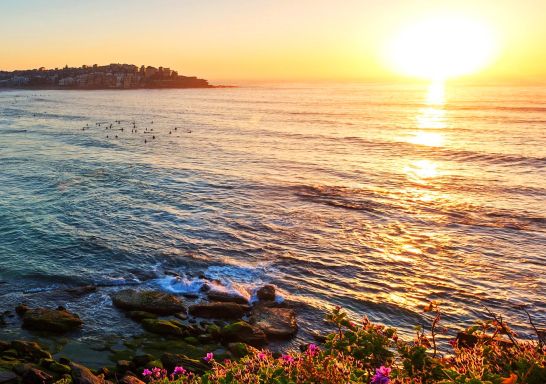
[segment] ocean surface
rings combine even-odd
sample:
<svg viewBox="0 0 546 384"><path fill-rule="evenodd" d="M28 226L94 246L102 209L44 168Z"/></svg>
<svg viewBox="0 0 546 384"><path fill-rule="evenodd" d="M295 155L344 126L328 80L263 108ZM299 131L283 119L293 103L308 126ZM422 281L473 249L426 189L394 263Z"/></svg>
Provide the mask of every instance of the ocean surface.
<svg viewBox="0 0 546 384"><path fill-rule="evenodd" d="M112 91L0 91L0 310L10 310L21 301L44 305L62 304L79 313L87 324L79 337L83 340L110 333L128 335L137 328L112 309L108 293L124 286L149 286L180 294L197 293L205 280L216 279L219 288L252 294L257 287L268 282L278 286L280 299L289 300L297 307L301 329L298 340L304 340L310 331L322 329L325 310L340 304L356 318L363 316L411 332L414 325L428 323L422 308L430 299L441 303L443 325L466 324L490 311L502 314L521 332L530 332L524 307L538 324L546 324L546 87L478 87L345 84L341 85L294 84L216 89ZM93 283L103 287L93 294L67 299L59 290ZM8 326L0 331L6 338L18 333Z"/></svg>

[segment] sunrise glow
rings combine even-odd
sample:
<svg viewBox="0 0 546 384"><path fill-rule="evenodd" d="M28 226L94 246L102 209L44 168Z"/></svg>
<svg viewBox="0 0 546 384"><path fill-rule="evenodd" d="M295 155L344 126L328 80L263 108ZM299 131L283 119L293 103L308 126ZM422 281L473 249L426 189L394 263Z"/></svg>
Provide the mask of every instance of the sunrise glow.
<svg viewBox="0 0 546 384"><path fill-rule="evenodd" d="M489 64L494 56L497 44L490 28L483 22L463 17L442 16L416 21L403 28L389 44L387 50L389 62L393 69L405 75L428 79L437 81L468 74L475 72Z"/></svg>

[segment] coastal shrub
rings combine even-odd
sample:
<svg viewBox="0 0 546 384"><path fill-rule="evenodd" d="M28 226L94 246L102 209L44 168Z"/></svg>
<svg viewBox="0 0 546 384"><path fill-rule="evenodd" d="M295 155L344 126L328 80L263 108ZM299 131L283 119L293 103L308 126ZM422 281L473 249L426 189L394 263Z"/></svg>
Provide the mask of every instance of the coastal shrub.
<svg viewBox="0 0 546 384"><path fill-rule="evenodd" d="M540 337L535 341L520 341L512 330L499 318L492 314L491 320L481 322L467 329L450 342L451 349L440 354L436 339L442 314L438 304L433 302L424 308L427 313L433 315L432 324L429 331L417 326L413 340L403 340L399 338L395 329L372 323L366 318L359 323L352 322L342 308L336 307L327 316L327 320L335 326L337 330L328 335L324 344L320 346L311 344L302 352L276 356L265 350L250 349L248 355L238 360L216 361L212 353L208 353L203 359L211 367L204 375L198 376L186 371L183 367L176 367L174 372L170 373L158 368L143 371L143 377L148 383L200 384L265 383L288 384L322 383L419 384L433 383L444 384L546 384L546 348Z"/></svg>

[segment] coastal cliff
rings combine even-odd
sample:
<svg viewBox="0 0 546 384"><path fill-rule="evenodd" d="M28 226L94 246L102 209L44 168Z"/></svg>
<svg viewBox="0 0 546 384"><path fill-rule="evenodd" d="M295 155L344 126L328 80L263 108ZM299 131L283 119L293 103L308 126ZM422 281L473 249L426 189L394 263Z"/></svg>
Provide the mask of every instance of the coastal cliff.
<svg viewBox="0 0 546 384"><path fill-rule="evenodd" d="M168 68L161 67L141 66L126 64L113 64L100 66L95 65L76 68L71 68L67 66L63 68L47 69L43 68L27 70L19 70L8 72L0 70L0 88L57 89L147 89L170 88L209 88L214 87L206 80L191 76L183 76Z"/></svg>

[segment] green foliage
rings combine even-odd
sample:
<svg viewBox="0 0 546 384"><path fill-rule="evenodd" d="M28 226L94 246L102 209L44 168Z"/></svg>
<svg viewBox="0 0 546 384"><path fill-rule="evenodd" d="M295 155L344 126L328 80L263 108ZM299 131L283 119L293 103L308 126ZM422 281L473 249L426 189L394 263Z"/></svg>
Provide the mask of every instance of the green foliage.
<svg viewBox="0 0 546 384"><path fill-rule="evenodd" d="M440 320L440 310L437 303L430 303L424 310L434 316L429 334L417 326L414 339L407 341L399 339L394 329L375 324L366 319L359 324L352 323L345 312L338 307L328 313L327 320L337 327L337 331L327 336L325 344L320 347L311 344L305 352L275 357L269 352L252 349L241 360L209 361L210 369L202 377L189 374L148 380L154 383L201 384L267 383L284 384L325 383L420 384L436 383L442 384L546 384L546 348L541 342L519 341L507 325L500 319L482 322L468 329L451 342L453 349L449 355L440 356L436 347L436 330Z"/></svg>

